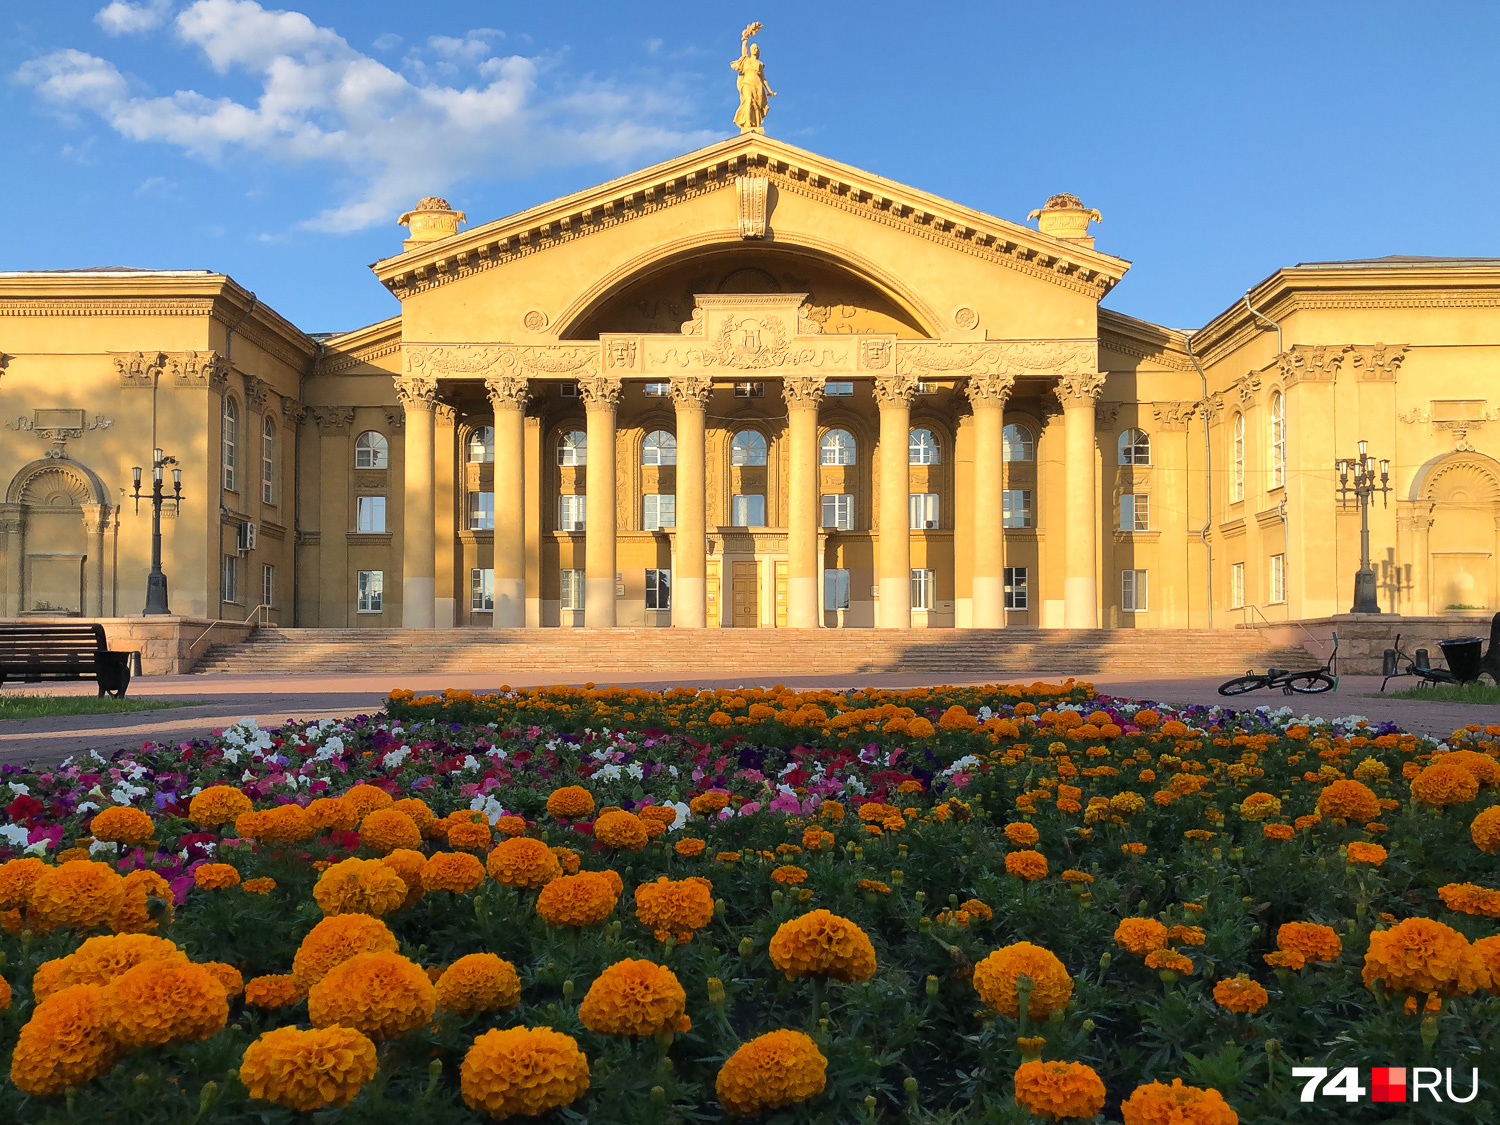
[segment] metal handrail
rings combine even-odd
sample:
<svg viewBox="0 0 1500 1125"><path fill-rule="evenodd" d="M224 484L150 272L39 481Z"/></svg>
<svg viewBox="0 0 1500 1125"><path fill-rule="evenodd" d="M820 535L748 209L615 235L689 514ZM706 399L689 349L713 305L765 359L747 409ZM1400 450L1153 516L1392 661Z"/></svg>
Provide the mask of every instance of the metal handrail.
<svg viewBox="0 0 1500 1125"><path fill-rule="evenodd" d="M1289 620L1278 622L1272 622L1261 610L1258 605L1248 603L1240 607L1242 611L1242 628L1253 628L1260 632L1262 626L1251 624L1245 621L1245 615L1244 611L1253 610L1265 624L1266 627L1293 625L1302 630L1307 636L1321 651L1327 648L1327 642L1321 641L1299 621Z"/></svg>
<svg viewBox="0 0 1500 1125"><path fill-rule="evenodd" d="M253 619L260 618L256 622L256 628L262 627L267 623L264 619L264 613L275 608L267 603L261 603L255 607L247 617L241 622L225 619L219 619L212 622L207 627L192 643L189 648L190 652L209 634L214 627L221 624L247 624Z"/></svg>

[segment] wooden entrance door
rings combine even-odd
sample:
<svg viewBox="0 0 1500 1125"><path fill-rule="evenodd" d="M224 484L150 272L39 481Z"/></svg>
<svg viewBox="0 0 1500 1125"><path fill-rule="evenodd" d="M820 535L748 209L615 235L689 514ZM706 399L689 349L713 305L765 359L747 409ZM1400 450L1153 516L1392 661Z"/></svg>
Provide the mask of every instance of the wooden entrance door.
<svg viewBox="0 0 1500 1125"><path fill-rule="evenodd" d="M732 568L733 628L754 628L759 626L758 597L758 564L754 561L733 561Z"/></svg>

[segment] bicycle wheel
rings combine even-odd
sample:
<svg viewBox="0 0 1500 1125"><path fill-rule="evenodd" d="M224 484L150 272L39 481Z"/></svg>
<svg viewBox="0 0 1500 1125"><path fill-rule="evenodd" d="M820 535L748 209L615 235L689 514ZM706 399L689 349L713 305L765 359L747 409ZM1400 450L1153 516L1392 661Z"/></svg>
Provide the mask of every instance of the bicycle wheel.
<svg viewBox="0 0 1500 1125"><path fill-rule="evenodd" d="M1218 694L1225 696L1234 696L1241 695L1265 686L1267 681L1263 676L1252 674L1247 675L1230 680L1218 687Z"/></svg>
<svg viewBox="0 0 1500 1125"><path fill-rule="evenodd" d="M1335 683L1333 677L1322 671L1316 671L1294 675L1287 680L1285 685L1295 692L1305 694L1314 694L1326 692L1334 689Z"/></svg>

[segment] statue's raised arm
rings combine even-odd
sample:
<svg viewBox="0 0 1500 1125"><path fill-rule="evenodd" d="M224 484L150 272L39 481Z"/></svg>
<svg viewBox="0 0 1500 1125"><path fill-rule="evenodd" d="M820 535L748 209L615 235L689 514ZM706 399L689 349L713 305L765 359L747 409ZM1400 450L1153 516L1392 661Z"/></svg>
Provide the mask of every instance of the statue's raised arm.
<svg viewBox="0 0 1500 1125"><path fill-rule="evenodd" d="M734 120L742 132L764 132L764 120L768 110L769 98L776 96L766 82L758 44L751 45L750 40L763 26L758 22L752 22L742 33L742 49L740 57L730 64L738 74L737 85L739 104Z"/></svg>

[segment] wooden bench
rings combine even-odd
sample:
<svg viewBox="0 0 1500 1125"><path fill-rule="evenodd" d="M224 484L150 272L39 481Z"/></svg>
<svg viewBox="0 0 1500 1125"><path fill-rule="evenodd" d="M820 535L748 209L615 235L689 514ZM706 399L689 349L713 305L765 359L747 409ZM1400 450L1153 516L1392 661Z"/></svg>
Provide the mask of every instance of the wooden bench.
<svg viewBox="0 0 1500 1125"><path fill-rule="evenodd" d="M23 682L96 680L100 697L107 693L123 699L130 681L130 652L108 650L103 626L95 623L0 624L0 686L9 680Z"/></svg>

